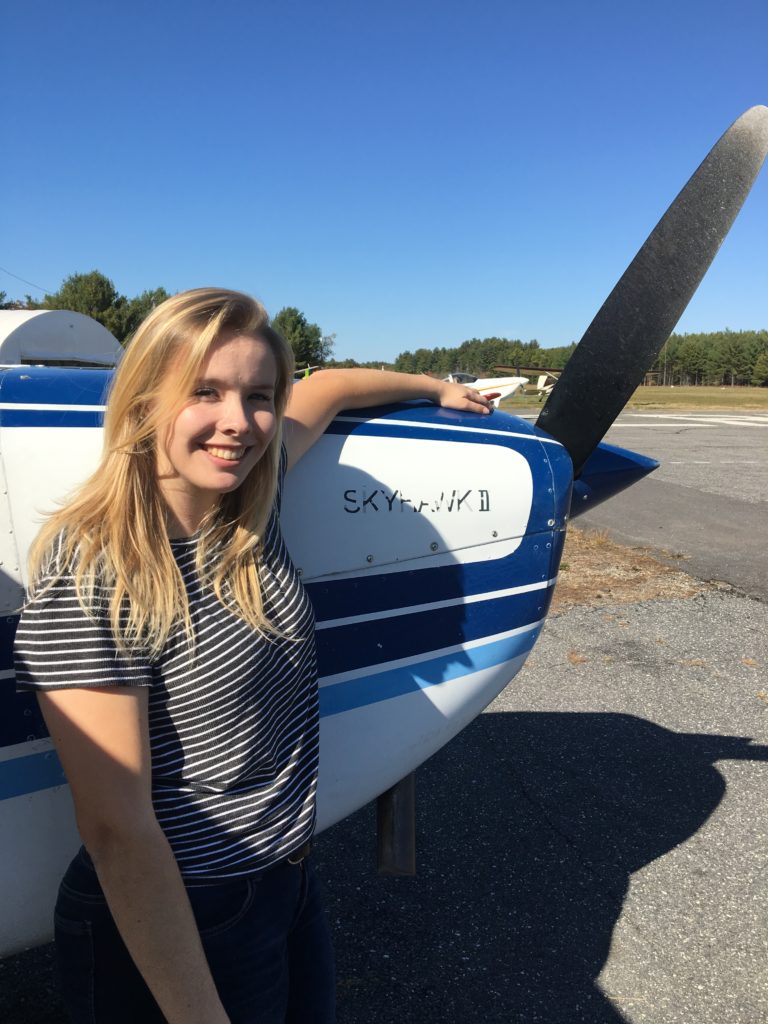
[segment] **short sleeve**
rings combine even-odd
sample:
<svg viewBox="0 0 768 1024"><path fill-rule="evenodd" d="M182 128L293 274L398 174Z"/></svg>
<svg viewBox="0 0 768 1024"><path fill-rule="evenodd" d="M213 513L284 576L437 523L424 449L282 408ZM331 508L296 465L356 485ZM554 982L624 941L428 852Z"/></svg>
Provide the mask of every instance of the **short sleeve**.
<svg viewBox="0 0 768 1024"><path fill-rule="evenodd" d="M92 614L86 614L78 601L73 578L65 573L48 586L43 580L37 596L33 596L22 612L14 642L14 659L17 688L23 690L40 690L75 687L148 686L152 685L152 667L146 658L119 650L114 642L109 621L108 600L102 593L96 595Z"/></svg>

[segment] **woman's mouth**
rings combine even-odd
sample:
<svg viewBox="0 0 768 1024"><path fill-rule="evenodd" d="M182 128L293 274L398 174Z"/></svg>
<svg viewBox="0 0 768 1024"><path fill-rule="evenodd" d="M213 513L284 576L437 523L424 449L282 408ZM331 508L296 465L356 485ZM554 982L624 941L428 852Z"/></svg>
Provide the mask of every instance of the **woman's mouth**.
<svg viewBox="0 0 768 1024"><path fill-rule="evenodd" d="M227 448L211 445L201 445L205 451L212 456L228 461L238 461L245 455L246 449L243 445L236 448Z"/></svg>

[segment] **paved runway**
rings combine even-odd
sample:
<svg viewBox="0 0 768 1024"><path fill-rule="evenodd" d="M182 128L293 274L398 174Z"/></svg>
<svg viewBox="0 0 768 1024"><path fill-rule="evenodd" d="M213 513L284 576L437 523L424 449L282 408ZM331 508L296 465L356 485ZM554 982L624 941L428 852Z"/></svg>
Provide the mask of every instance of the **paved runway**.
<svg viewBox="0 0 768 1024"><path fill-rule="evenodd" d="M707 494L714 494L749 502L768 502L768 414L754 413L737 414L715 413L653 413L628 411L622 414L609 431L606 441L641 452L660 460L661 466L653 473L653 479L695 489Z"/></svg>
<svg viewBox="0 0 768 1024"><path fill-rule="evenodd" d="M648 545L684 558L680 566L703 580L724 580L742 592L768 601L768 414L632 413L624 413L610 430L605 440L659 459L661 467L645 480L578 519L578 525L597 529L608 528L616 540L632 545Z"/></svg>
<svg viewBox="0 0 768 1024"><path fill-rule="evenodd" d="M326 886L338 957L339 1024L758 1024L768 1021L768 603L765 596L768 483L768 417L626 414L613 427L609 440L665 459L655 478L591 512L589 523L600 528L616 520L615 535L632 543L659 544L691 555L682 567L709 575L707 549L714 577L731 581L738 591L709 592L693 599L574 609L550 620L525 670L488 710L417 773L419 854L416 879L378 879L374 873L374 811L368 807L317 839L317 858ZM65 1024L52 985L50 948L0 963L0 1023L5 1024ZM717 501L719 519L697 534L691 527ZM749 576L738 553L747 545L756 570ZM718 524L727 542L716 544Z"/></svg>

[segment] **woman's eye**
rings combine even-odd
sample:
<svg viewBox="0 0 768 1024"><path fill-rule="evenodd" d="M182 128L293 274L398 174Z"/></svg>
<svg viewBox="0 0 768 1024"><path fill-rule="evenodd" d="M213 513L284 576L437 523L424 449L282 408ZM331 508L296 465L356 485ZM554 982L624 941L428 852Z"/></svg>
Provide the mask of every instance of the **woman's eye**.
<svg viewBox="0 0 768 1024"><path fill-rule="evenodd" d="M270 394L259 392L254 392L249 396L250 400L262 403L267 403L272 402L272 395Z"/></svg>
<svg viewBox="0 0 768 1024"><path fill-rule="evenodd" d="M195 389L194 393L194 397L199 398L209 398L215 396L215 392L213 388L207 387L200 387Z"/></svg>

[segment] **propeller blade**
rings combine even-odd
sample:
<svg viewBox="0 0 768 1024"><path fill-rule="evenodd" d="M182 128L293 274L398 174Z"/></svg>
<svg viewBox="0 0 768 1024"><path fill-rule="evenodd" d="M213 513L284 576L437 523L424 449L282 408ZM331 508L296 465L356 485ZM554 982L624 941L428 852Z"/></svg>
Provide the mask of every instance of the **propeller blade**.
<svg viewBox="0 0 768 1024"><path fill-rule="evenodd" d="M721 137L655 227L587 329L540 414L536 425L561 442L571 455L575 477L642 380L668 338L721 245L752 186L768 152L768 106L755 106L741 115Z"/></svg>

